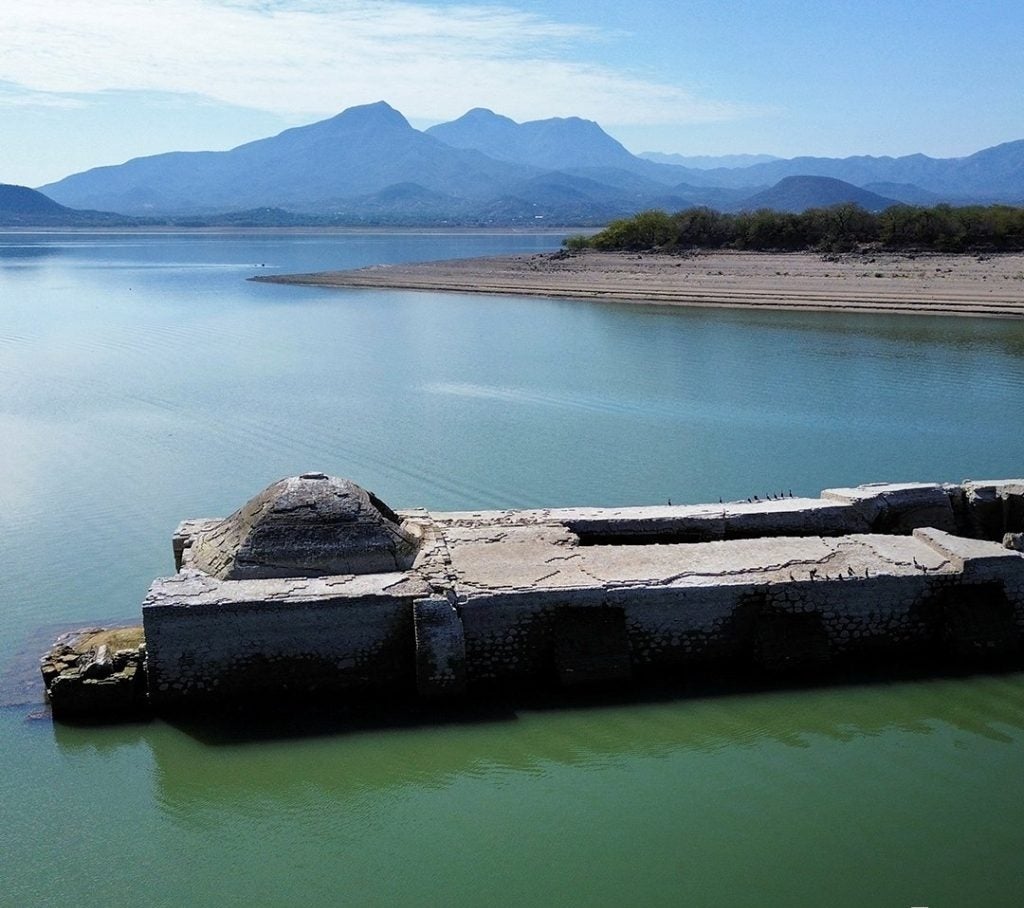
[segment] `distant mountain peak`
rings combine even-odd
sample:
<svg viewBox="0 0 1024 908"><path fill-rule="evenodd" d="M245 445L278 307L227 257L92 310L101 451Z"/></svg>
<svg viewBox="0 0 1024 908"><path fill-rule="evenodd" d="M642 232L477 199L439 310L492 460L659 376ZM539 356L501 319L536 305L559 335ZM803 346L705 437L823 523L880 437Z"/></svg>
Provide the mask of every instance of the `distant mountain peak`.
<svg viewBox="0 0 1024 908"><path fill-rule="evenodd" d="M39 191L21 185L0 183L0 224L20 226L112 226L124 224L129 219L107 212L77 210L61 205Z"/></svg>
<svg viewBox="0 0 1024 908"><path fill-rule="evenodd" d="M880 211L897 203L897 201L835 178L815 175L794 175L785 177L769 189L748 198L742 205L745 210L768 208L779 211L799 213L809 208L825 207L845 203L855 204L869 211Z"/></svg>
<svg viewBox="0 0 1024 908"><path fill-rule="evenodd" d="M469 110L458 119L480 119L491 118L505 120L510 118L505 117L494 112L492 109L484 107L474 107Z"/></svg>
<svg viewBox="0 0 1024 908"><path fill-rule="evenodd" d="M0 183L0 211L27 214L54 214L68 210L39 191L21 185Z"/></svg>
<svg viewBox="0 0 1024 908"><path fill-rule="evenodd" d="M705 170L722 168L727 169L739 169L759 164L780 160L777 156L766 154L686 155L648 151L640 152L637 156L643 159L654 161L658 163L669 164L700 170Z"/></svg>
<svg viewBox="0 0 1024 908"><path fill-rule="evenodd" d="M482 107L474 107L455 120L438 126L444 127L457 125L465 127L517 129L520 124L506 116L498 114L490 109ZM438 127L432 127L426 131L429 132Z"/></svg>
<svg viewBox="0 0 1024 908"><path fill-rule="evenodd" d="M565 123L577 125L582 124L588 126L599 126L595 121L577 116L569 116L567 117L554 117L529 122L538 123L554 122L557 123Z"/></svg>
<svg viewBox="0 0 1024 908"><path fill-rule="evenodd" d="M578 117L554 117L520 123L484 108L474 108L456 120L436 125L426 130L428 134L454 148L472 149L497 159L550 170L561 170L584 166L618 167L628 169L647 166L633 157L620 143L609 135L595 122Z"/></svg>
<svg viewBox="0 0 1024 908"><path fill-rule="evenodd" d="M332 118L328 122L349 127L358 126L387 126L412 129L408 121L403 114L383 100L372 103L354 106L344 110Z"/></svg>

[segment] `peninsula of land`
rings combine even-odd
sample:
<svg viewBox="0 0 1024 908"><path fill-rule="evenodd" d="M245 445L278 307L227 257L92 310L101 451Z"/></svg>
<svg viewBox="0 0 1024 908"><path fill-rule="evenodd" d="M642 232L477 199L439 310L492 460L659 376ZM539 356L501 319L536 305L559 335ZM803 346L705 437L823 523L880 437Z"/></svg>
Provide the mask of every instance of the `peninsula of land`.
<svg viewBox="0 0 1024 908"><path fill-rule="evenodd" d="M663 254L587 250L368 267L354 270L254 277L257 281L330 287L393 289L537 296L672 306L747 308L762 310L808 310L1014 318L1024 318L1024 254L962 255L911 253L828 254L721 251Z"/></svg>

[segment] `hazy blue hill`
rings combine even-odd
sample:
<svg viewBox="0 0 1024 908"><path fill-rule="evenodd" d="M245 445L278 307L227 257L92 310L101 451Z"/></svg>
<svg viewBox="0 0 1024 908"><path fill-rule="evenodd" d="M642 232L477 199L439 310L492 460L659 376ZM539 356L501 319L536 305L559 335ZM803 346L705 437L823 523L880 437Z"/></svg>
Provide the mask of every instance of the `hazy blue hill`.
<svg viewBox="0 0 1024 908"><path fill-rule="evenodd" d="M334 222L346 224L371 223L401 225L448 223L465 223L471 220L473 211L479 204L478 200L469 200L429 189L415 182L404 182L388 186L376 192L343 200L336 205L329 216Z"/></svg>
<svg viewBox="0 0 1024 908"><path fill-rule="evenodd" d="M597 168L588 167L567 169L564 173L603 184L620 191L620 198L629 204L631 213L647 208L658 208L672 211L690 207L706 206L725 210L752 194L747 190L736 190L697 186L687 184L667 185L640 175L616 168Z"/></svg>
<svg viewBox="0 0 1024 908"><path fill-rule="evenodd" d="M321 217L297 213L278 208L263 207L214 215L193 217L183 216L167 220L175 226L186 227L219 226L244 228L255 227L324 226L327 222Z"/></svg>
<svg viewBox="0 0 1024 908"><path fill-rule="evenodd" d="M861 188L906 204L926 207L930 207L943 202L954 202L955 200L943 194L929 191L910 183L882 182L867 183Z"/></svg>
<svg viewBox="0 0 1024 908"><path fill-rule="evenodd" d="M371 195L362 198L366 200L372 200L381 205L429 205L433 207L442 207L460 203L457 198L443 193L432 191L417 183L411 182L404 182L391 185Z"/></svg>
<svg viewBox="0 0 1024 908"><path fill-rule="evenodd" d="M500 159L509 159L509 146L517 146L520 142L520 124L508 117L500 115L486 108L473 108L457 119L429 127L425 132L447 145L456 148L472 148Z"/></svg>
<svg viewBox="0 0 1024 908"><path fill-rule="evenodd" d="M506 192L488 202L476 212L480 223L501 223L530 224L538 221L600 225L609 220L638 210L635 194L586 177L562 172L548 171L510 186Z"/></svg>
<svg viewBox="0 0 1024 908"><path fill-rule="evenodd" d="M758 164L781 160L777 156L760 154L742 154L711 156L687 156L675 153L647 152L641 152L637 156L643 159L661 163L701 170L726 168L731 169L747 167Z"/></svg>
<svg viewBox="0 0 1024 908"><path fill-rule="evenodd" d="M751 188L733 189L684 183L666 184L639 174L618 168L604 167L567 168L564 173L589 179L621 190L624 195L634 201L634 211L644 208L659 208L674 210L689 207L705 206L727 211L752 194ZM756 192L769 187L757 186Z"/></svg>
<svg viewBox="0 0 1024 908"><path fill-rule="evenodd" d="M611 167L632 168L634 156L592 121L574 117L530 121L521 124L483 108L475 108L454 121L431 127L425 132L454 148L473 149L497 159L552 170L581 167Z"/></svg>
<svg viewBox="0 0 1024 908"><path fill-rule="evenodd" d="M57 214L68 210L42 193L27 187L13 184L0 184L0 211L25 214Z"/></svg>
<svg viewBox="0 0 1024 908"><path fill-rule="evenodd" d="M1018 140L984 149L966 157L957 159L957 165L950 181L944 188L961 194L967 192L982 196L987 193L996 196L1018 200L1024 198L1024 140Z"/></svg>
<svg viewBox="0 0 1024 908"><path fill-rule="evenodd" d="M609 221L636 212L635 206L596 202L583 195L573 198L571 193L564 193L558 198L546 197L542 200L508 193L491 200L479 208L475 214L475 222L481 225L502 225L535 226L548 225L604 226Z"/></svg>
<svg viewBox="0 0 1024 908"><path fill-rule="evenodd" d="M779 211L799 213L809 208L830 206L842 203L853 203L869 211L879 211L898 203L893 199L887 198L843 181L827 177L801 175L784 178L771 188L747 198L739 207L744 210L767 208Z"/></svg>
<svg viewBox="0 0 1024 908"><path fill-rule="evenodd" d="M751 188L730 188L683 183L671 188L674 195L687 199L687 207L707 207L722 211L731 211L741 206L755 192L760 192L770 188L766 186L759 186Z"/></svg>
<svg viewBox="0 0 1024 908"><path fill-rule="evenodd" d="M82 211L66 207L54 201L39 191L23 186L11 184L0 184L0 225L9 226L88 226L119 225L131 222L122 216L102 211Z"/></svg>
<svg viewBox="0 0 1024 908"><path fill-rule="evenodd" d="M106 207L130 213L204 213L247 208L274 207L313 212L329 211L342 200L373 193L393 185L413 181L432 191L465 198L483 198L501 191L507 185L533 172L470 150L453 149L411 127L402 115L384 102L349 109L332 118L221 152L177 152L135 159L121 165L92 169L41 188L65 205Z"/></svg>
<svg viewBox="0 0 1024 908"><path fill-rule="evenodd" d="M737 169L721 168L700 171L701 179L712 184L736 188L760 185L772 185L789 176L818 176L838 179L859 186L872 182L902 182L924 186L940 172L944 162L922 155L913 155L901 158L861 156L842 158L799 157L779 160Z"/></svg>
<svg viewBox="0 0 1024 908"><path fill-rule="evenodd" d="M964 203L970 201L1013 201L1024 197L1024 139L985 149L966 157L939 159L920 154L897 157L858 156L843 158L802 157L774 161L737 169L722 168L693 172L694 178L687 182L737 188L775 183L785 177L802 175L830 177L860 186L879 183L909 184L949 200Z"/></svg>
<svg viewBox="0 0 1024 908"><path fill-rule="evenodd" d="M561 172L604 184L632 195L638 199L663 195L671 185L636 172L617 167L605 166L562 167Z"/></svg>
<svg viewBox="0 0 1024 908"><path fill-rule="evenodd" d="M484 108L475 108L456 120L430 127L426 132L454 148L472 149L497 159L550 170L575 170L581 168L608 168L639 174L663 185L681 181L682 172L674 166L641 159L630 152L594 122L576 117L544 119L520 123Z"/></svg>
<svg viewBox="0 0 1024 908"><path fill-rule="evenodd" d="M554 171L549 171L510 187L512 193L534 197L543 196L552 200L567 199L588 199L620 203L634 200L637 193L580 175Z"/></svg>

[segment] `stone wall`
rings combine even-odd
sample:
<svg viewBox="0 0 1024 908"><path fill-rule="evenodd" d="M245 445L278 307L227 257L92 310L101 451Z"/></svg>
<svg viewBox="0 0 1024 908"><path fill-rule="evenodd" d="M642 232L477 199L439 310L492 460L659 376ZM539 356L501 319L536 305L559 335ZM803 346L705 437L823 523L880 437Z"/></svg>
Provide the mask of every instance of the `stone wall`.
<svg viewBox="0 0 1024 908"><path fill-rule="evenodd" d="M345 698L395 693L411 695L415 689L413 626L410 619L413 601L429 592L423 584L409 581L401 574L341 579L333 583L329 579L217 582L189 572L154 582L144 604L143 614L147 651L148 692L155 708L187 701L228 701L272 696Z"/></svg>
<svg viewBox="0 0 1024 908"><path fill-rule="evenodd" d="M790 671L869 661L928 660L937 667L964 660L985 664L1017 655L1024 632L1024 554L1000 544L1004 534L1024 531L1024 480L943 485L919 483L826 490L819 499L783 496L714 505L437 513L406 511L398 517L420 543L411 569L392 573L250 580L218 580L195 569L192 542L218 521L186 521L173 537L177 576L155 581L143 606L149 696L154 707L276 696L355 698L392 693L436 697L507 687L567 687L705 672Z"/></svg>
<svg viewBox="0 0 1024 908"><path fill-rule="evenodd" d="M468 686L563 685L578 677L609 681L650 675L684 677L691 671L785 670L843 664L925 661L942 668L966 660L982 662L1016 654L1024 627L1024 557L998 543L964 538L936 529L917 529L909 536L858 534L837 538L775 537L705 543L578 547L551 528L535 536L513 523L500 530L464 524L452 530L448 546L464 635ZM617 632L608 613L618 614L623 632ZM574 644L590 634L587 645Z"/></svg>

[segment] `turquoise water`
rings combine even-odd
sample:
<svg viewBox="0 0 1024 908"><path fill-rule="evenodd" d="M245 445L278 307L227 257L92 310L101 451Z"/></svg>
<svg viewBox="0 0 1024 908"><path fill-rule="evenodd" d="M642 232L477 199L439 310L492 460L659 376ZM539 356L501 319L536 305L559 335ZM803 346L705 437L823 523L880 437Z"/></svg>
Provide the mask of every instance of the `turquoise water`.
<svg viewBox="0 0 1024 908"><path fill-rule="evenodd" d="M61 626L135 616L150 579L171 569L170 530L183 517L225 514L275 478L313 468L352 477L393 505L441 508L702 501L877 480L1020 476L1024 471L1024 326L996 321L688 310L464 295L328 290L247 283L252 274L556 248L558 236L411 233L269 234L0 234L0 467L0 905L103 904L118 898L162 905L410 904L1017 905L1022 881L1024 679L1017 675L568 710L523 710L473 723L241 739L161 723L105 729L57 728L35 714L38 694L22 670Z"/></svg>

